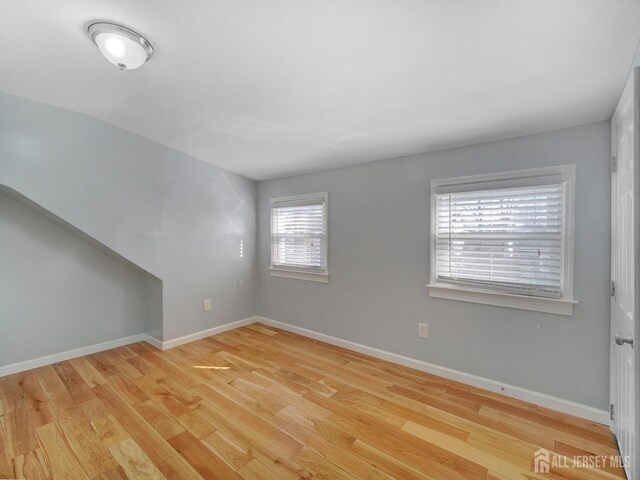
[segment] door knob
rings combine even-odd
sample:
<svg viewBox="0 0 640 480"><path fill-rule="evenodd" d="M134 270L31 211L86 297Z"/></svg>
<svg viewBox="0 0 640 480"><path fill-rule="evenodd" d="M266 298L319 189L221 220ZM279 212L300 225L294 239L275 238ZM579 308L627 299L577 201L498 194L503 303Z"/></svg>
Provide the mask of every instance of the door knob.
<svg viewBox="0 0 640 480"><path fill-rule="evenodd" d="M616 333L614 336L615 343L620 346L621 346L626 343L630 344L633 348L633 337L631 336L626 336L620 333Z"/></svg>

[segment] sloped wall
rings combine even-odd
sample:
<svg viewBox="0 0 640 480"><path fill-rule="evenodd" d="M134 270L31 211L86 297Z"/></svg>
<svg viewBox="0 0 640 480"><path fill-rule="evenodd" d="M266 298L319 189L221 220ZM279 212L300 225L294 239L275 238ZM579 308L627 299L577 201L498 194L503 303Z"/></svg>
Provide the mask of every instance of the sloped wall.
<svg viewBox="0 0 640 480"><path fill-rule="evenodd" d="M159 280L148 278L141 272L117 260L40 213L4 193L0 194L0 366L16 363L145 332L147 328L147 295L145 284L159 284Z"/></svg>
<svg viewBox="0 0 640 480"><path fill-rule="evenodd" d="M24 195L140 267L162 280L162 340L167 340L256 315L256 232L255 227L256 183L100 121L82 115L0 93L0 182ZM202 301L205 297L212 299L212 311L203 312Z"/></svg>

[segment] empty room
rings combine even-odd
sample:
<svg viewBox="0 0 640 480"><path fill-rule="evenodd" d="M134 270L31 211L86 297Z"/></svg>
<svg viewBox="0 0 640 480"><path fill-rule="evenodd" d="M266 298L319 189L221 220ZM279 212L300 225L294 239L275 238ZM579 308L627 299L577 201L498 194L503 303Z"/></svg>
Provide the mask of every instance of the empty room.
<svg viewBox="0 0 640 480"><path fill-rule="evenodd" d="M633 343L640 319L640 0L184 0L4 0L0 8L0 479L57 480L640 480L640 358Z"/></svg>

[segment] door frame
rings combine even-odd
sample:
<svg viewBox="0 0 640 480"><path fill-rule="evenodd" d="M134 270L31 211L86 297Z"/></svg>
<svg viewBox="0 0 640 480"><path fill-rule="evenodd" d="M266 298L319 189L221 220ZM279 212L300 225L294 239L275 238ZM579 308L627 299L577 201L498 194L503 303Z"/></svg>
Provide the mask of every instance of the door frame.
<svg viewBox="0 0 640 480"><path fill-rule="evenodd" d="M633 95L633 150L634 172L634 277L634 316L633 320L634 328L634 389L635 401L634 416L635 448L632 453L631 464L627 472L628 476L640 472L640 350L640 320L640 169L640 66L633 68L611 119L611 163L612 167L611 180L611 198L613 202L614 186L613 159L615 145L617 136L614 122L626 95ZM615 219L612 215L611 222L611 244L610 248L611 268L611 279L613 282L613 250L615 230ZM612 350L610 354L610 395L612 406L613 396L614 363ZM620 348L614 343L613 318L610 318L610 349ZM611 430L615 434L614 424L615 420L612 417Z"/></svg>

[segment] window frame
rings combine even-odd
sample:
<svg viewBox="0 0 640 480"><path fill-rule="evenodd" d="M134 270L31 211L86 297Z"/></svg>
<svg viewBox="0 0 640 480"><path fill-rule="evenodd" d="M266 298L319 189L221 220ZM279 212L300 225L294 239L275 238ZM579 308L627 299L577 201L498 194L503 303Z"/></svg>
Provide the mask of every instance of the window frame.
<svg viewBox="0 0 640 480"><path fill-rule="evenodd" d="M270 219L270 264L269 269L271 277L277 277L295 279L324 283L328 283L329 274L328 267L328 192L319 192L321 193L305 194L271 198L269 211ZM283 265L274 265L273 250L273 239L274 235L273 228L273 211L274 207L281 203L283 207L288 203L294 203L304 201L317 200L322 200L323 210L323 221L324 237L323 248L324 266L322 270L310 270L304 267L291 267Z"/></svg>
<svg viewBox="0 0 640 480"><path fill-rule="evenodd" d="M430 297L543 312L569 316L573 315L573 306L578 303L573 297L574 275L574 227L575 205L575 164L564 165L495 173L432 180L430 187L430 280L427 286ZM486 190L511 187L523 182L552 175L562 175L565 186L564 211L562 294L560 299L501 292L486 288L478 288L457 284L437 282L436 261L436 230L437 210L436 193L444 188L469 186L469 192L485 183Z"/></svg>

